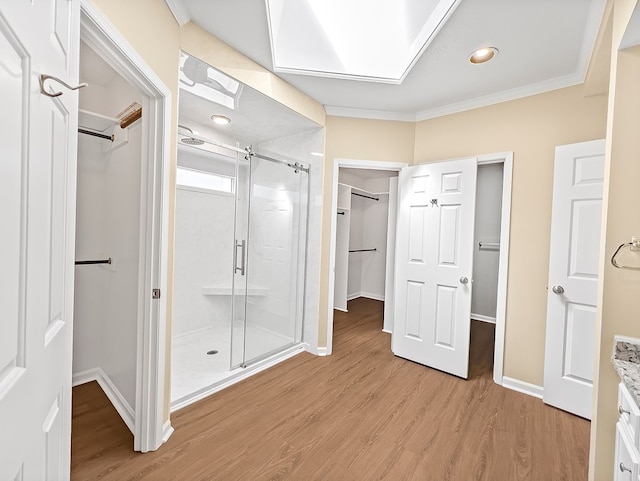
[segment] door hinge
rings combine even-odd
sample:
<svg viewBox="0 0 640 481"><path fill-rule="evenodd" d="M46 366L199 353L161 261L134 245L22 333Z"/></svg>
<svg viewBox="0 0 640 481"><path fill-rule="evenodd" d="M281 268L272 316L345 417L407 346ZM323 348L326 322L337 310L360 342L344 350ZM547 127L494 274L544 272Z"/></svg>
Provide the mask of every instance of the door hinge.
<svg viewBox="0 0 640 481"><path fill-rule="evenodd" d="M152 289L152 299L160 299L161 295L161 293L160 289L159 289L155 288L157 289Z"/></svg>

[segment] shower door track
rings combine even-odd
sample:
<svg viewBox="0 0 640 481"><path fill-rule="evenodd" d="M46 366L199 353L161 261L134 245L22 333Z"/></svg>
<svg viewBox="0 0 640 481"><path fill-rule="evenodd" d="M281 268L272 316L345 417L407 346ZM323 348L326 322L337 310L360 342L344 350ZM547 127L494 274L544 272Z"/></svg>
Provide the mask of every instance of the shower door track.
<svg viewBox="0 0 640 481"><path fill-rule="evenodd" d="M202 136L194 134L190 134L189 137L195 139L200 140L205 143L219 147L239 153L245 154L244 159L248 161L250 157L254 157L271 162L285 165L297 171L302 171L309 174L309 167L298 162L277 159L259 154L253 151L252 146L248 146L243 149L235 146L212 140ZM198 148L196 146L185 144L191 146L189 147Z"/></svg>
<svg viewBox="0 0 640 481"><path fill-rule="evenodd" d="M290 162L283 160L277 159L259 154L258 154L253 151L251 146L245 147L246 154L245 159L249 161L249 156L251 156L264 160L271 162L285 165L297 171L302 171L308 174L309 172L309 167L304 165L297 162Z"/></svg>

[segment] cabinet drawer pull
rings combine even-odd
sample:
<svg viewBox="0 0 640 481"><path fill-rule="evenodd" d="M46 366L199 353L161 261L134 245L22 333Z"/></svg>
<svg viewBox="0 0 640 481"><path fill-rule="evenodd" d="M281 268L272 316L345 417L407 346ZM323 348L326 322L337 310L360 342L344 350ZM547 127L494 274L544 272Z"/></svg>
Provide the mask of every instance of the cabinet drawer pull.
<svg viewBox="0 0 640 481"><path fill-rule="evenodd" d="M621 462L619 465L619 468L621 472L625 472L626 471L631 473L632 471L632 469L628 468Z"/></svg>
<svg viewBox="0 0 640 481"><path fill-rule="evenodd" d="M618 405L618 411L620 415L626 414L630 415L631 414L630 411L626 410L620 405L619 407Z"/></svg>

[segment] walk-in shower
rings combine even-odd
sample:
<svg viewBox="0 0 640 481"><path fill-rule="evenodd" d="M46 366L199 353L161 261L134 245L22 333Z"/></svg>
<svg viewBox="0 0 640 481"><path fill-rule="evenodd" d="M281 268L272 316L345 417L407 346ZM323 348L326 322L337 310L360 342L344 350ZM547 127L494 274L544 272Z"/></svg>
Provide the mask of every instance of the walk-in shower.
<svg viewBox="0 0 640 481"><path fill-rule="evenodd" d="M322 150L324 132L317 124L190 55L181 53L177 174L176 178L174 276L171 356L172 360L171 401L175 410L304 349L312 350L317 344L320 209L309 200L319 198L321 190L321 161L309 153ZM222 115L230 122L222 127L211 120Z"/></svg>
<svg viewBox="0 0 640 481"><path fill-rule="evenodd" d="M204 148L193 147L193 142L179 148L179 164L177 173L173 343L172 350L172 402L180 405L256 363L299 345L302 339L309 180L309 168L301 163L278 159L257 153L250 148L243 149L210 141L203 141Z"/></svg>

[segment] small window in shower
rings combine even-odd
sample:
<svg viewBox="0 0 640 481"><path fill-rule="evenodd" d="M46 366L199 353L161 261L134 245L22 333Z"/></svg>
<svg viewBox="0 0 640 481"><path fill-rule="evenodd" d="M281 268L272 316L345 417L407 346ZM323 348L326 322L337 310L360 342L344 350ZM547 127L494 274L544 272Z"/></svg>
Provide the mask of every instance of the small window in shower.
<svg viewBox="0 0 640 481"><path fill-rule="evenodd" d="M182 167L177 167L177 173L176 182L178 186L191 190L210 192L216 192L233 193L233 178L226 176L214 173L191 169Z"/></svg>

